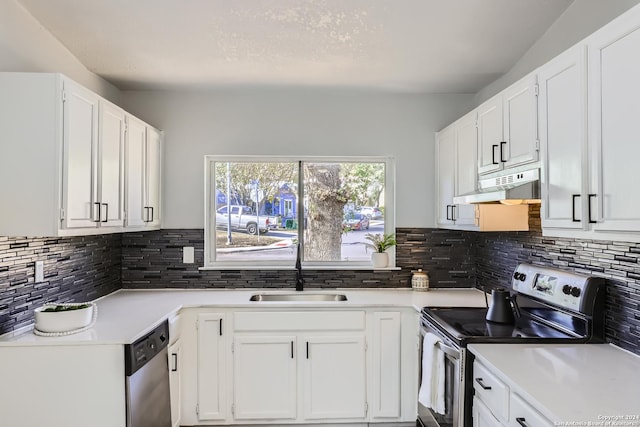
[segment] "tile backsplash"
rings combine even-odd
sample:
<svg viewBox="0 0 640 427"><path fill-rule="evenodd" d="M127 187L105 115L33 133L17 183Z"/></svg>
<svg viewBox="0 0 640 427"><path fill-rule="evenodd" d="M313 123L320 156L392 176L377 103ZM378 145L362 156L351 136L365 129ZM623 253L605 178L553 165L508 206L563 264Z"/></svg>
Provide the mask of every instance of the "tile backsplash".
<svg viewBox="0 0 640 427"><path fill-rule="evenodd" d="M236 288L240 287L263 288L295 287L295 272L291 270L282 271L264 270L198 270L204 259L204 234L202 229L175 229L123 234L122 282L124 288ZM304 270L305 288L325 288L410 287L411 271L421 268L429 272L431 286L446 287L472 287L474 282L472 247L466 242L471 236L467 233L457 231L417 228L398 228L396 234L398 242L396 264L403 269L396 271L350 271ZM193 246L195 250L195 264L182 264L182 250L183 246Z"/></svg>
<svg viewBox="0 0 640 427"><path fill-rule="evenodd" d="M117 234L108 235L56 238L26 238L0 237L0 335L33 322L33 310L45 302L75 302L92 300L112 292L120 288L121 254L121 235ZM35 283L35 261L44 261L44 281Z"/></svg>

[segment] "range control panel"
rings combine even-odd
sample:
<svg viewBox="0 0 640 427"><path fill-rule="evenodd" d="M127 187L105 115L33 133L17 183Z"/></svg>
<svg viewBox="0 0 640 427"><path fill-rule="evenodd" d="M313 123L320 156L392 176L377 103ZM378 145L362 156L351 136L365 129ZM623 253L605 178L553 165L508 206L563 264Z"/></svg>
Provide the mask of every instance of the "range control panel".
<svg viewBox="0 0 640 427"><path fill-rule="evenodd" d="M602 285L604 279L569 272L565 271L526 264L520 264L512 275L512 289L518 292L570 310L585 313L589 309L597 287Z"/></svg>

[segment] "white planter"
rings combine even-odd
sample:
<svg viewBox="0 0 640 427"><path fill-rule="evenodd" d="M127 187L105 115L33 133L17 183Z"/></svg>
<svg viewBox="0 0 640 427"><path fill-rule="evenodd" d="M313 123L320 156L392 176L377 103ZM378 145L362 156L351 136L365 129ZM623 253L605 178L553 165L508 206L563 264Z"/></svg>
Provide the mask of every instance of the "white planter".
<svg viewBox="0 0 640 427"><path fill-rule="evenodd" d="M386 268L388 265L389 257L388 259L388 254L385 252L374 252L371 257L373 266L375 268Z"/></svg>
<svg viewBox="0 0 640 427"><path fill-rule="evenodd" d="M34 309L35 319L35 329L41 332L50 333L59 333L72 331L89 326L94 319L94 313L95 306L92 302L87 308L55 312L46 312L42 310L58 305L68 306L73 305L80 305L78 304L50 304Z"/></svg>

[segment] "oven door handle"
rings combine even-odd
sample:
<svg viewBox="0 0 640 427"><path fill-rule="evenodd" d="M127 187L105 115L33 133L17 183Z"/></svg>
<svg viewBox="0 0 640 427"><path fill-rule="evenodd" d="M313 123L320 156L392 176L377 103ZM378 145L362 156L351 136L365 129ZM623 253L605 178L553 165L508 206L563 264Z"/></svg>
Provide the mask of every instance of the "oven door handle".
<svg viewBox="0 0 640 427"><path fill-rule="evenodd" d="M438 347L447 355L448 355L454 359L459 359L460 355L460 352L454 348L444 344L442 342L438 342L437 347Z"/></svg>
<svg viewBox="0 0 640 427"><path fill-rule="evenodd" d="M440 340L437 344L437 345L445 354L456 360L460 358L460 351L452 347L445 344L441 341ZM429 331L424 327L426 326L422 325L421 330L421 336L424 337L424 335Z"/></svg>

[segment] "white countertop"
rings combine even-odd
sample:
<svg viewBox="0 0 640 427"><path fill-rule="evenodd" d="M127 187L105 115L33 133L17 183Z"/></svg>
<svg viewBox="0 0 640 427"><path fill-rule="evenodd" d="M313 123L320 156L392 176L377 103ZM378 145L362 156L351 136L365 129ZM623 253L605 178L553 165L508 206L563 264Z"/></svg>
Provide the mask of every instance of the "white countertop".
<svg viewBox="0 0 640 427"><path fill-rule="evenodd" d="M478 360L507 382L515 385L512 389L557 425L603 425L640 426L640 357L609 344L474 344L467 346Z"/></svg>
<svg viewBox="0 0 640 427"><path fill-rule="evenodd" d="M234 290L219 289L215 290L120 290L95 301L98 308L97 323L90 330L62 337L42 337L34 335L30 329L25 331L0 336L0 346L15 345L65 345L88 344L130 344L182 308L203 307L268 309L315 308L331 309L385 307L414 308L418 310L425 306L469 306L482 307L485 303L483 293L476 289L432 289L428 291L413 291L409 289L348 289L306 290L305 293L341 293L347 295L347 301L315 302L249 302L250 296L256 293L294 293L293 289L250 289Z"/></svg>

